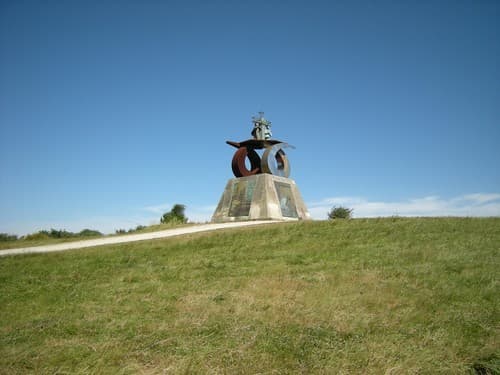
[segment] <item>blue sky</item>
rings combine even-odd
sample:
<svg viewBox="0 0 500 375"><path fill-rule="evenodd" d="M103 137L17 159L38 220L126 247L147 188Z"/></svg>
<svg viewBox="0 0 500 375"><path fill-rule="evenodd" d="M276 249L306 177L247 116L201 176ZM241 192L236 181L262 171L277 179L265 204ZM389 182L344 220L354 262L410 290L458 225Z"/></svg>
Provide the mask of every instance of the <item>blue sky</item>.
<svg viewBox="0 0 500 375"><path fill-rule="evenodd" d="M334 204L353 207L355 216L418 215L499 216L500 208L500 2L496 1L188 1L1 1L0 10L0 232L23 234L53 227L75 231L90 227L106 232L153 223L176 202L187 205L187 216L194 221L209 221L228 179L232 177L230 163L234 149L224 141L250 139L251 116L262 110L272 122L274 137L297 146L288 152L292 173L314 218L323 219Z"/></svg>

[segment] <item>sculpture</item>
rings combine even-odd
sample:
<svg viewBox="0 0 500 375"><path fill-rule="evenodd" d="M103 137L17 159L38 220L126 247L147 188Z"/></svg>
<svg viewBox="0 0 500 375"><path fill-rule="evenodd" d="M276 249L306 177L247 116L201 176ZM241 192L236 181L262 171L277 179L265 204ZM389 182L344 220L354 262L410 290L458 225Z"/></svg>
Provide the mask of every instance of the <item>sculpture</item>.
<svg viewBox="0 0 500 375"><path fill-rule="evenodd" d="M236 178L231 178L227 183L221 198L212 217L212 222L223 222L257 220L309 220L310 216L295 181L288 178L290 174L290 164L283 148L292 147L287 143L272 138L271 127L271 122L265 119L262 111L256 116L252 117L253 126L252 133L252 138L241 142L227 141L225 142L237 149L232 159L232 170Z"/></svg>
<svg viewBox="0 0 500 375"><path fill-rule="evenodd" d="M271 122L267 120L263 117L264 113L259 111L259 117L251 117L254 127L251 133L254 138L240 142L226 141L227 144L237 148L232 160L232 169L235 177L242 177L265 173L288 178L290 174L290 165L283 148L294 147L282 141L271 139ZM261 158L255 150L259 150L264 148L264 152ZM246 165L246 157L250 162L250 170Z"/></svg>

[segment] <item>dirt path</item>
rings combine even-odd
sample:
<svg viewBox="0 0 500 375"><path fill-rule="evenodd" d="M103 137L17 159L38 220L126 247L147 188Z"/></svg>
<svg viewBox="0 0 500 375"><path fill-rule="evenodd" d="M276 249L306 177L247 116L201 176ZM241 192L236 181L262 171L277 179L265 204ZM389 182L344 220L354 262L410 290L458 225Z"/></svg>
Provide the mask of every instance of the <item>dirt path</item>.
<svg viewBox="0 0 500 375"><path fill-rule="evenodd" d="M230 228L258 225L276 223L280 221L249 221L247 222L219 223L220 224L205 224L147 233L125 235L71 242L57 244L32 247L10 249L0 250L0 256L52 252L60 251L105 245L139 241L170 237L186 234Z"/></svg>

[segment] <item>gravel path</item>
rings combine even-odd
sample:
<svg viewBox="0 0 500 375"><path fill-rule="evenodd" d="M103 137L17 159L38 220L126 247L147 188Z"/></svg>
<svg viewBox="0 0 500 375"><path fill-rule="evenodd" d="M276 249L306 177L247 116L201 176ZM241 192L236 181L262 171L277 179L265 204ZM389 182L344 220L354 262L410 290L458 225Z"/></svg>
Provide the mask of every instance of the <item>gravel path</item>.
<svg viewBox="0 0 500 375"><path fill-rule="evenodd" d="M276 223L281 221L248 221L246 222L239 222L197 225L148 233L134 234L78 241L49 245L12 249L0 250L0 256L52 252L105 245L139 241L170 237L179 235L230 228Z"/></svg>

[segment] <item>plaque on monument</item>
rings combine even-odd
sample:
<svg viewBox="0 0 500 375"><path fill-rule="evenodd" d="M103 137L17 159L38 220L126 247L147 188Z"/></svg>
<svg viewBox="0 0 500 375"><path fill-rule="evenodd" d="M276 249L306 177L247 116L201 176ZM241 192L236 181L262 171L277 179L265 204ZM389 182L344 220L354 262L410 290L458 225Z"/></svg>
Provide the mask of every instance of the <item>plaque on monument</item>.
<svg viewBox="0 0 500 375"><path fill-rule="evenodd" d="M298 218L298 215L295 206L295 204L290 184L285 183L276 181L274 182L280 204L280 207L283 217Z"/></svg>
<svg viewBox="0 0 500 375"><path fill-rule="evenodd" d="M229 180L212 218L212 222L226 222L231 221L271 219L276 220L289 220L310 219L310 216L294 181L288 178L290 174L290 164L283 148L294 148L287 143L272 139L271 122L265 119L261 111L258 116L251 118L254 126L251 133L254 138L239 142L229 141L225 143L237 148L232 161L232 168L235 178ZM261 156L258 151L262 152Z"/></svg>
<svg viewBox="0 0 500 375"><path fill-rule="evenodd" d="M229 211L229 216L234 217L244 216L248 216L250 211L251 204L256 181L255 180L245 181L239 181L235 182L232 187L232 197L230 206Z"/></svg>

